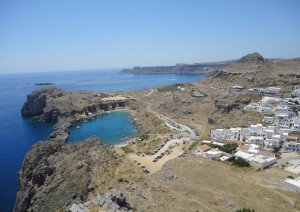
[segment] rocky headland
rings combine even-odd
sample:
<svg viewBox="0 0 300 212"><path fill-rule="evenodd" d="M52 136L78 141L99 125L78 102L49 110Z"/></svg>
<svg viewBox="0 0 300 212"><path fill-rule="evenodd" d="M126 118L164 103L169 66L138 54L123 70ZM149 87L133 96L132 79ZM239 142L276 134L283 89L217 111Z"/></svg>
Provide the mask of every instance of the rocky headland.
<svg viewBox="0 0 300 212"><path fill-rule="evenodd" d="M124 69L123 68L122 73L145 74L157 74L162 73L183 74L198 74L203 73L205 74L212 71L227 67L228 66L235 62L233 61L225 61L221 62L204 63L186 64L177 64L174 66L157 66L141 67L137 66L132 69Z"/></svg>
<svg viewBox="0 0 300 212"><path fill-rule="evenodd" d="M237 85L246 87L271 86L280 86L283 93L290 93L295 86L300 84L300 59L266 59L257 53L253 53L209 73L204 80L189 84L183 84L184 90L168 92L162 92L158 89L134 91L119 93L103 93L66 91L52 87L45 87L34 91L27 96L27 100L22 109L22 114L43 121L55 121L56 123L48 141L39 142L35 144L26 156L19 174L19 190L15 206L15 211L30 211L67 210L73 208L101 210L104 199L114 208L120 210L126 204L126 210L165 211L183 210L192 211L233 211L242 207L248 207L263 211L272 210L298 211L300 202L297 195L284 190L282 183L287 174L280 169L271 169L261 172L250 169L240 169L227 165L201 158L189 153L186 158L180 158L169 161L156 173L146 174L130 160L122 149L105 145L97 138L93 137L79 143L66 143L69 134L68 130L73 123L80 120L88 119L105 111L120 107L125 107L134 111L135 123L139 130L139 137L128 147L137 154L145 154L154 150L168 137L173 137L178 135L163 126L163 121L156 116L160 114L178 122L191 126L201 134L200 139L208 139L210 129L243 126L247 126L251 123L259 123L262 118L258 113L244 111L243 107L249 103L259 101L261 96L250 94L232 94L227 91L232 87ZM122 195L116 191L111 192L112 187L122 191ZM115 204L120 198L122 204ZM248 191L252 195L247 195L244 191Z"/></svg>

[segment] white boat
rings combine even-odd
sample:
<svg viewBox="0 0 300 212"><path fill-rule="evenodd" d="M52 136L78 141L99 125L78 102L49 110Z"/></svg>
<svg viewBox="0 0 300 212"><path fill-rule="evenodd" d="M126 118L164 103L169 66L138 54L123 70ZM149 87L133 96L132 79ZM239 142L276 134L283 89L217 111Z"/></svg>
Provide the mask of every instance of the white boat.
<svg viewBox="0 0 300 212"><path fill-rule="evenodd" d="M81 127L79 126L75 127L79 129Z"/></svg>
<svg viewBox="0 0 300 212"><path fill-rule="evenodd" d="M87 123L89 121L85 120L84 119L84 123Z"/></svg>

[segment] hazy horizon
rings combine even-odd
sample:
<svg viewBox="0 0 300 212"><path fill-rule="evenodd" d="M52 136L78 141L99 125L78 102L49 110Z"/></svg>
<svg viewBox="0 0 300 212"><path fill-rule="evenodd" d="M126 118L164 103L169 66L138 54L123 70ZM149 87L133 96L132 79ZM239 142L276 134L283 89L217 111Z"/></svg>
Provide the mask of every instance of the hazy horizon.
<svg viewBox="0 0 300 212"><path fill-rule="evenodd" d="M296 0L288 0L244 1L232 0L224 2L220 0L208 1L201 1L191 0L187 1L171 0L161 1L155 0L142 2L137 0L127 1L114 0L110 1L88 1L68 0L64 1L12 0L1 0L0 5L0 74L15 73L28 73L43 72L131 68L135 66L159 66L174 65L178 63L192 63L213 62L237 59L250 53L257 52L266 58L293 58L300 57L300 27L298 21L300 17L300 2Z"/></svg>

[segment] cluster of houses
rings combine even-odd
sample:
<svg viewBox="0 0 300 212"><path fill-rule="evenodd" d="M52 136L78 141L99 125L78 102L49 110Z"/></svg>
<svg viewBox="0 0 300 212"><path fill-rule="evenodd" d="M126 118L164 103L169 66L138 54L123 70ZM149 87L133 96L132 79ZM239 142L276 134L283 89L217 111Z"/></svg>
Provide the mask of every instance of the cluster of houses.
<svg viewBox="0 0 300 212"><path fill-rule="evenodd" d="M214 160L228 161L234 157L234 155L219 150L219 148L212 148L208 145L211 144L212 144L215 146L222 146L225 144L223 143L213 141L203 140L202 143L202 145L198 146L194 152L195 154Z"/></svg>
<svg viewBox="0 0 300 212"><path fill-rule="evenodd" d="M245 128L239 127L227 129L217 129L211 130L210 134L211 138L218 142L239 141L243 143L239 148L235 155L243 158L252 163L256 163L259 167L263 168L268 166L273 163L276 163L276 159L271 151L275 148L281 148L285 150L292 151L300 153L300 118L299 114L300 108L299 101L300 103L300 89L295 89L291 94L292 98L283 98L266 96L262 97L262 100L257 103L252 103L243 108L247 111L253 111L260 112L263 117L262 121L266 124L254 124ZM267 88L256 88L252 90L262 93L277 94L281 91L281 88L269 87ZM197 154L208 156L206 157L211 157L207 152L203 153L200 148ZM236 86L231 89L238 90L246 89L244 87ZM293 133L297 136L292 137Z"/></svg>
<svg viewBox="0 0 300 212"><path fill-rule="evenodd" d="M237 94L246 94L263 95L278 95L282 90L281 88L277 87L273 87L259 88L261 87L248 88L241 86L234 86L230 88L228 92L230 93Z"/></svg>
<svg viewBox="0 0 300 212"><path fill-rule="evenodd" d="M215 160L225 161L229 161L231 159L235 157L239 157L244 159L252 165L260 169L264 169L276 163L277 163L277 159L272 152L273 151L265 150L261 150L259 146L260 145L250 144L246 144L239 146L237 150L233 155L222 151L217 148L212 148L208 145L210 144L214 144L216 146L222 146L225 144L220 142L210 141L204 140L203 142L202 140L202 145L198 146L194 152L196 154L200 156Z"/></svg>

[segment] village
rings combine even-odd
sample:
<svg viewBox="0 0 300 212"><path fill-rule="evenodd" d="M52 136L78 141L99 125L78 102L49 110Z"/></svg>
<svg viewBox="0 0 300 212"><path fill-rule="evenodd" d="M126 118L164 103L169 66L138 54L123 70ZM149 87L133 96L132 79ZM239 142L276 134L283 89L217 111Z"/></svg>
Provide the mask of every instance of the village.
<svg viewBox="0 0 300 212"><path fill-rule="evenodd" d="M251 103L244 108L244 112L251 111L259 112L262 116L262 123L252 124L247 128L239 127L224 129L214 129L210 131L210 135L211 141L207 140L203 140L201 145L197 147L194 153L200 156L215 160L232 162L240 166L252 166L262 170L276 164L285 170L299 176L300 172L300 94L300 87L295 87L294 91L287 98L280 95L282 89L277 87L259 88L253 88L247 89L241 86L233 86L228 92L232 94L242 94L249 93L262 96L262 100L256 103ZM300 192L300 177L294 178L290 176L284 182L285 188L296 192Z"/></svg>

